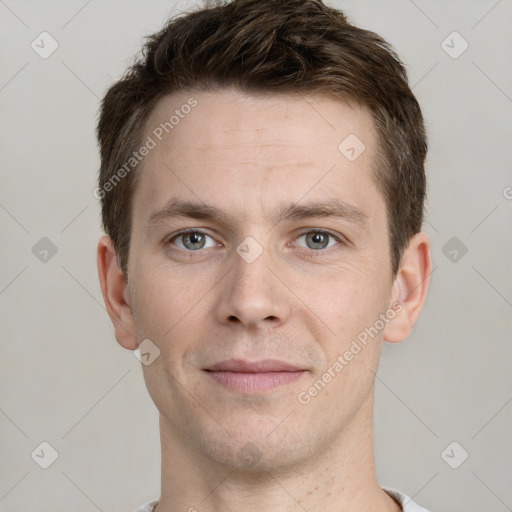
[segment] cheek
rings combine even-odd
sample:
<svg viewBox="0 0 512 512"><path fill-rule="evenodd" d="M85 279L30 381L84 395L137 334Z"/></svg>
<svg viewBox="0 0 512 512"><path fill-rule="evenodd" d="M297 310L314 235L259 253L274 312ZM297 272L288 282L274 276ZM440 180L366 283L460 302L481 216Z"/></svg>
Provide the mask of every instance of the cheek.
<svg viewBox="0 0 512 512"><path fill-rule="evenodd" d="M178 267L171 272L168 265L138 262L137 269L132 278L137 290L133 304L133 313L139 339L149 338L158 346L163 354L169 354L165 359L171 364L177 361L190 344L196 341L202 325L207 319L211 318L211 298L214 291L215 280L211 280L181 272Z"/></svg>
<svg viewBox="0 0 512 512"><path fill-rule="evenodd" d="M185 315L187 310L191 308L189 297L193 292L191 286L185 287L174 277L167 272L160 271L154 266L138 264L137 270L131 278L136 288L136 293L133 302L133 311L135 323L137 327L145 337L159 339L163 337Z"/></svg>
<svg viewBox="0 0 512 512"><path fill-rule="evenodd" d="M384 310L386 293L385 287L374 277L352 274L330 285L329 293L324 296L319 304L323 304L322 318L332 331L329 336L319 340L325 353L326 366L318 369L315 379L328 379L329 383L322 392L322 398L316 403L326 408L330 402L344 404L344 411L338 411L339 414L347 414L369 396L382 347L382 332L369 331Z"/></svg>
<svg viewBox="0 0 512 512"><path fill-rule="evenodd" d="M323 292L315 297L320 317L325 317L325 322L335 332L337 339L348 340L377 319L385 300L385 293L376 276L372 276L358 272L343 272L331 277Z"/></svg>

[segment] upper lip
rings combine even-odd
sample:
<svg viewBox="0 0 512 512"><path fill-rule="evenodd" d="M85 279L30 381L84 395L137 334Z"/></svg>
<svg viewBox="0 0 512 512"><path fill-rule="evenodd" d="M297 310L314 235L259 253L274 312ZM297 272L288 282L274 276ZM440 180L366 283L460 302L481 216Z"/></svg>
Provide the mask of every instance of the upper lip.
<svg viewBox="0 0 512 512"><path fill-rule="evenodd" d="M230 359L232 360L227 360L217 363L205 370L210 371L227 371L243 373L283 372L291 372L302 371L302 369L292 365L283 361L270 359L255 361L248 361L236 359Z"/></svg>

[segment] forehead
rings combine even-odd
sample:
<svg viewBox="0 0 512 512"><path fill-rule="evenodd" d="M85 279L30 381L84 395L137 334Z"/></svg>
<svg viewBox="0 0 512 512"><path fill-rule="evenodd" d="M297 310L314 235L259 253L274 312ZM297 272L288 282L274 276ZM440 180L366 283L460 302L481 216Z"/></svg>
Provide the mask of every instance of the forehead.
<svg viewBox="0 0 512 512"><path fill-rule="evenodd" d="M371 175L376 155L376 136L370 113L361 106L318 95L287 95L281 94L249 95L229 89L213 92L182 92L169 95L160 100L150 117L142 141L152 141L152 146L137 172L141 173L134 199L134 217L148 218L153 210L163 205L171 195L212 204L227 201L235 213L245 213L250 209L263 211L265 205L271 206L287 197L296 201L306 196L310 199L335 196L368 210L369 216L383 205Z"/></svg>
<svg viewBox="0 0 512 512"><path fill-rule="evenodd" d="M372 146L374 142L374 127L369 111L364 107L354 102L345 102L325 95L283 94L246 94L234 89L223 89L216 91L189 93L180 92L168 95L161 99L152 111L146 130L146 136L156 132L157 141L165 144L172 138L177 144L194 142L197 148L220 148L228 142L227 151L245 145L252 148L266 143L285 146L296 151L300 151L299 145L311 150L320 142L338 157L339 137L351 133L363 139L365 144ZM191 125L194 132L194 141L189 141Z"/></svg>

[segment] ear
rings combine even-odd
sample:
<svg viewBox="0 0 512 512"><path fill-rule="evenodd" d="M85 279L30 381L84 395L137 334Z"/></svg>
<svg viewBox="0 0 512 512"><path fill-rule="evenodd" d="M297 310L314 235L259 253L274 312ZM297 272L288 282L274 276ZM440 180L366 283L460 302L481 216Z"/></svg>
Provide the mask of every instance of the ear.
<svg viewBox="0 0 512 512"><path fill-rule="evenodd" d="M427 296L432 268L430 241L426 233L420 232L411 238L408 246L402 256L401 263L393 284L391 308L395 310L395 317L386 325L383 335L385 341L394 343L402 341L409 336L416 322Z"/></svg>
<svg viewBox="0 0 512 512"><path fill-rule="evenodd" d="M97 253L97 261L98 273L102 292L107 311L115 328L115 336L119 344L125 348L130 350L134 350L138 348L138 344L133 316L131 306L127 299L129 296L126 279L118 264L112 240L108 235L103 235L99 241Z"/></svg>

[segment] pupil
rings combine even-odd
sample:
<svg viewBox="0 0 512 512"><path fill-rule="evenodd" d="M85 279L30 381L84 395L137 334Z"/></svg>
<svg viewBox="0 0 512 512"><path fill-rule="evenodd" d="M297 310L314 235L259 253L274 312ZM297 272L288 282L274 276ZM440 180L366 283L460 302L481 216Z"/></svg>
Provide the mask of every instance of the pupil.
<svg viewBox="0 0 512 512"><path fill-rule="evenodd" d="M200 233L195 232L188 235L190 243L193 245L201 244L201 240L202 236Z"/></svg>
<svg viewBox="0 0 512 512"><path fill-rule="evenodd" d="M318 246L314 248L318 248L319 244L323 249L324 245L325 247L326 235L322 233L315 233L311 235L310 234L310 239L314 246Z"/></svg>

